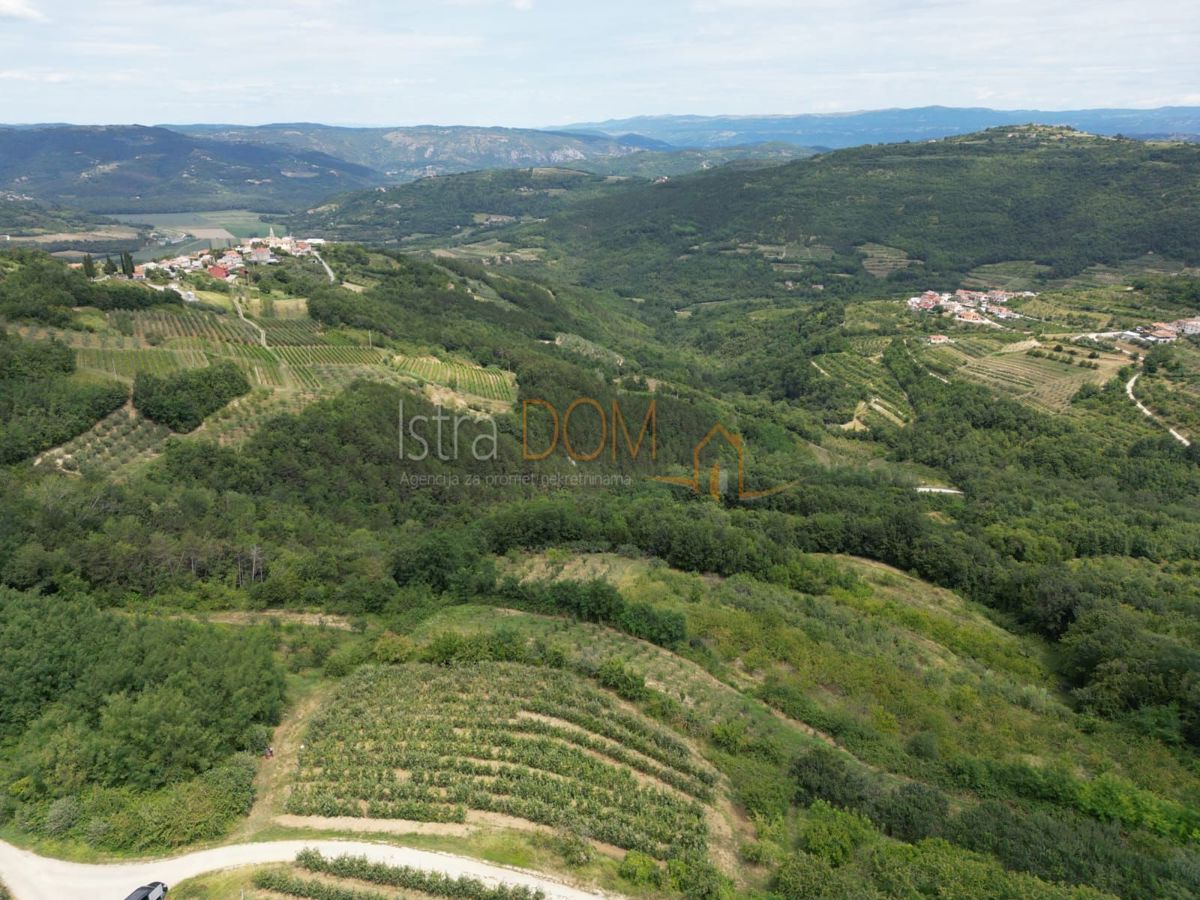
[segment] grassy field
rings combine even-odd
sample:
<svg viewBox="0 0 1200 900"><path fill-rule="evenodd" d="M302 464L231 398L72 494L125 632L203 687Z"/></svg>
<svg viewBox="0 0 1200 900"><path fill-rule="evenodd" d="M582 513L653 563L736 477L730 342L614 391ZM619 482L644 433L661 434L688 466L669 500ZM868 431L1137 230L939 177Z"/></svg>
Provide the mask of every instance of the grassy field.
<svg viewBox="0 0 1200 900"><path fill-rule="evenodd" d="M621 708L612 696L567 673L500 663L445 669L421 664L358 670L311 721L295 785L286 805L289 813L308 816L347 816L461 823L473 812L576 831L580 837L662 858L706 845L705 802L709 801L716 775L685 743L635 712Z"/></svg>
<svg viewBox="0 0 1200 900"><path fill-rule="evenodd" d="M158 232L192 235L201 240L213 239L223 241L227 237L215 238L216 233L223 231L233 238L265 237L272 226L279 237L288 233L286 225L272 220L264 222L261 214L252 211L235 209L214 211L169 213L142 213L117 215L117 219L128 223L147 224ZM169 252L169 248L162 248Z"/></svg>

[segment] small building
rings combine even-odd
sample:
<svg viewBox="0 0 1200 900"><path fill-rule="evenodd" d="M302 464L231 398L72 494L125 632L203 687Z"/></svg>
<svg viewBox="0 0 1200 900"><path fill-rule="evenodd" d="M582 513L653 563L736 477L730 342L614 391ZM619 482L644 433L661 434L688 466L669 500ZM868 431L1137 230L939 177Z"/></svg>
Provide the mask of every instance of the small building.
<svg viewBox="0 0 1200 900"><path fill-rule="evenodd" d="M935 334L929 336L928 341L931 344L946 344L950 342L950 339L945 334Z"/></svg>
<svg viewBox="0 0 1200 900"><path fill-rule="evenodd" d="M225 267L217 265L212 265L207 270L207 274L214 279L223 280L227 279L229 275L229 271Z"/></svg>

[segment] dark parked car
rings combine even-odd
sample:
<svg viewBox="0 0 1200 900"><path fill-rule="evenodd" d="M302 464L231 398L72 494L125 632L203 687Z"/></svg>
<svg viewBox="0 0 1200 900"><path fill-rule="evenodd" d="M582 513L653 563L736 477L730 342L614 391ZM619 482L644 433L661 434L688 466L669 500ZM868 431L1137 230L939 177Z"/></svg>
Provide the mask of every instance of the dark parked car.
<svg viewBox="0 0 1200 900"><path fill-rule="evenodd" d="M127 900L163 900L168 892L167 884L157 881L138 888L125 899Z"/></svg>

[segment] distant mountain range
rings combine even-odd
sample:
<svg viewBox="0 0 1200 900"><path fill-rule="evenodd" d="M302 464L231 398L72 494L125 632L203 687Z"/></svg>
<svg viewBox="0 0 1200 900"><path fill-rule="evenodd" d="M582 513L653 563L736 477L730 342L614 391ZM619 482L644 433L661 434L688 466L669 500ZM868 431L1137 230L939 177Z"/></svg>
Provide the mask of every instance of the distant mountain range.
<svg viewBox="0 0 1200 900"><path fill-rule="evenodd" d="M188 135L163 128L136 126L50 126L34 128L0 128L0 191L17 191L42 203L102 213L168 211L193 209L248 208L264 211L280 211L304 206L334 193L371 186L385 180L383 175L365 166L313 151L302 151L283 146L218 140Z"/></svg>
<svg viewBox="0 0 1200 900"><path fill-rule="evenodd" d="M1057 112L928 107L826 115L742 117L662 116L582 124L556 130L426 126L386 128L353 128L304 123L245 126L214 124L159 126L118 125L100 126L46 125L0 126L0 194L19 195L44 208L98 214L129 214L238 208L267 213L297 213L357 191L395 186L426 177L485 170L550 168L652 179L722 166L784 163L814 154L814 148L844 148L866 144L927 140L1020 123L1064 124L1088 132L1144 138L1200 140L1200 107L1183 107L1148 110L1105 109ZM380 225L377 205L373 200L358 211ZM31 209L9 210L6 219L32 221Z"/></svg>
<svg viewBox="0 0 1200 900"><path fill-rule="evenodd" d="M569 131L602 134L635 133L679 147L709 148L783 141L808 147L844 148L866 144L923 140L968 133L993 127L1016 124L1065 125L1083 131L1104 135L1185 140L1200 140L1200 107L1166 107L1155 109L1098 109L1065 111L1009 110L933 106L908 109L892 109L844 113L758 116L648 116L564 126Z"/></svg>
<svg viewBox="0 0 1200 900"><path fill-rule="evenodd" d="M188 135L210 139L288 147L298 151L322 153L377 170L394 181L409 181L422 177L483 169L569 166L590 161L623 158L642 151L668 151L674 149L664 142L635 135L580 134L524 129L453 126L425 126L394 128L350 128L304 123L248 127L228 125L194 125L166 126Z"/></svg>

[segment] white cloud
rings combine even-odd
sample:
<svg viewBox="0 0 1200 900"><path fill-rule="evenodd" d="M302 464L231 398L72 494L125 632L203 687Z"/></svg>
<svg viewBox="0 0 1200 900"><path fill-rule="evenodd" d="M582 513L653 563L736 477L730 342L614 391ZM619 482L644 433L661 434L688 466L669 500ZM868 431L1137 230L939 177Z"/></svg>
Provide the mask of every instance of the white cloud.
<svg viewBox="0 0 1200 900"><path fill-rule="evenodd" d="M60 84L71 80L72 76L68 73L59 71L34 70L26 69L10 69L8 70L0 70L0 80L44 84Z"/></svg>
<svg viewBox="0 0 1200 900"><path fill-rule="evenodd" d="M25 0L0 0L0 18L12 18L26 21L39 22L46 21L46 16L44 15Z"/></svg>
<svg viewBox="0 0 1200 900"><path fill-rule="evenodd" d="M1101 106L1192 105L1200 82L1200 23L1193 0L1070 0L1047 6L1043 0L609 0L432 0L208 0L214 28L200 25L188 0L0 0L0 68L7 70L3 119L96 121L114 117L114 107L142 120L259 122L299 120L395 125L412 123L538 125L640 114L793 113L939 104L1055 109ZM11 27L19 20L35 22L43 10L54 17L54 29Z"/></svg>

